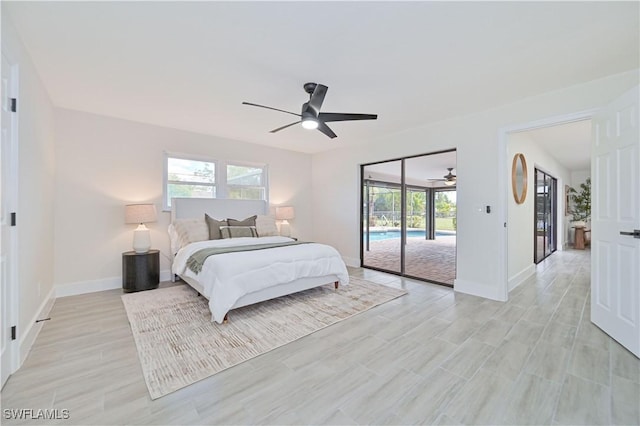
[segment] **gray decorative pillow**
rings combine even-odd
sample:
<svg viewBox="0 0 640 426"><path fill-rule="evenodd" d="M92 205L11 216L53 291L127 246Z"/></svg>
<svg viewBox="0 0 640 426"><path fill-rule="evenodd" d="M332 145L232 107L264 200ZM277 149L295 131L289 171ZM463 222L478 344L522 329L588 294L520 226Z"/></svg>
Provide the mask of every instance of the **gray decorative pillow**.
<svg viewBox="0 0 640 426"><path fill-rule="evenodd" d="M227 226L228 224L226 220L222 220L220 221L210 217L208 214L205 214L205 220L208 227L209 233L209 240L215 240L223 238L220 230L221 226Z"/></svg>
<svg viewBox="0 0 640 426"><path fill-rule="evenodd" d="M223 239L233 238L248 237L258 237L257 231L255 226L221 226L220 229L221 235Z"/></svg>
<svg viewBox="0 0 640 426"><path fill-rule="evenodd" d="M227 220L229 226L256 226L256 221L257 215L253 215L255 216L252 216L242 220L238 220L229 218Z"/></svg>

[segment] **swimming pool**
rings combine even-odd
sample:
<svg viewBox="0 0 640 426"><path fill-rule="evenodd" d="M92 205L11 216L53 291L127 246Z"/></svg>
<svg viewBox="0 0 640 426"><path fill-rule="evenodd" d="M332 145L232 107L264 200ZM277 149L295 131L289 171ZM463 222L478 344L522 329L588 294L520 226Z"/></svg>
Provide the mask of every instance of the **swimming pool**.
<svg viewBox="0 0 640 426"><path fill-rule="evenodd" d="M391 230L386 232L380 231L374 231L370 232L369 240L372 241L384 240L389 239L400 238L401 232L397 230ZM410 230L406 232L408 238L419 238L417 237L425 238L427 232L418 230ZM452 233L446 232L436 231L435 235L439 236L456 235ZM366 240L366 233L363 238Z"/></svg>

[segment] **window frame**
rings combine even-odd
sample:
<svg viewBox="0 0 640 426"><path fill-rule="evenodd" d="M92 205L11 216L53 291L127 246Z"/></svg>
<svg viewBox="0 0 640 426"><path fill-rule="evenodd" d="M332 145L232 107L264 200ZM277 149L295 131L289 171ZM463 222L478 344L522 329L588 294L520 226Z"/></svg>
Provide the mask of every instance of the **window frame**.
<svg viewBox="0 0 640 426"><path fill-rule="evenodd" d="M185 160L205 162L214 164L214 184L198 182L181 181L176 183L189 185L210 186L214 188L215 198L228 199L229 190L235 188L264 189L264 199L268 204L269 200L269 181L268 164L244 161L215 159L205 156L165 151L163 152L163 211L172 211L169 205L168 192L167 188L169 183L174 181L168 180L168 166L169 158ZM262 168L262 186L250 185L227 184L227 165L245 167Z"/></svg>

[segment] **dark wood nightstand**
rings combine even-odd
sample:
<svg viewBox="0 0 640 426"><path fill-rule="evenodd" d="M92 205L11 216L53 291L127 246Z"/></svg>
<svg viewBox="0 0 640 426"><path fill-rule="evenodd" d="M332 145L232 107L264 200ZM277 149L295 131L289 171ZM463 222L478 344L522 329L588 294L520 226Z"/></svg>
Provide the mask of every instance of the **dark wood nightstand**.
<svg viewBox="0 0 640 426"><path fill-rule="evenodd" d="M127 293L158 288L159 281L159 250L150 250L146 253L137 253L134 251L130 251L122 253L123 277L123 291Z"/></svg>

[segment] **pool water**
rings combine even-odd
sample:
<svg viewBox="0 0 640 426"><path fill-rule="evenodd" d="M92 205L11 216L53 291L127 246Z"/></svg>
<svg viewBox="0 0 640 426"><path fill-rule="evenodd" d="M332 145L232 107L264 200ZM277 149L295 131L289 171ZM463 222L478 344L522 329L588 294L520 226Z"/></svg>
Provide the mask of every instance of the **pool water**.
<svg viewBox="0 0 640 426"><path fill-rule="evenodd" d="M398 238L402 236L400 231L388 231L384 232L380 231L376 231L374 232L370 232L369 237L369 241L374 241ZM426 232L417 230L411 230L407 232L407 237L410 238L419 238L417 237L426 238ZM443 232L436 231L435 236L441 236L452 235L451 233ZM366 233L363 238L366 240Z"/></svg>

